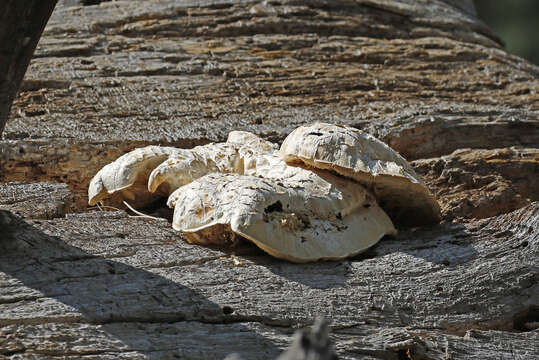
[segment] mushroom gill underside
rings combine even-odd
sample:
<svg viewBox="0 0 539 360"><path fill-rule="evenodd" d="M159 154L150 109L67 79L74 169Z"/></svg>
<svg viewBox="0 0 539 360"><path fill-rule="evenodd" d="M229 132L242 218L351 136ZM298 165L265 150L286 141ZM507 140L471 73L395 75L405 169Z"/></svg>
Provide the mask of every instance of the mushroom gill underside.
<svg viewBox="0 0 539 360"><path fill-rule="evenodd" d="M396 231L391 219L379 205L374 193L358 182L328 169L321 169L292 161L287 163L275 145L247 132L232 131L226 143L210 144L189 149L161 148L154 146L134 150L101 169L92 180L89 187L89 202L116 205L123 200L133 201L135 207L142 207L160 196L169 195L167 205L174 209L172 224L174 229L184 232L188 241L197 244L229 245L236 243L239 238L247 239L272 256L295 262L341 259L359 254L375 244L385 235L394 235Z"/></svg>

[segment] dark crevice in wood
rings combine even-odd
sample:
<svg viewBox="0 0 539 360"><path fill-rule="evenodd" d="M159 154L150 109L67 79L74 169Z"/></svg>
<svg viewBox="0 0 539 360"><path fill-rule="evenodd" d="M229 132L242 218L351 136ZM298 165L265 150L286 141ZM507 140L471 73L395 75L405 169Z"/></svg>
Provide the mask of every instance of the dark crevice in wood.
<svg viewBox="0 0 539 360"><path fill-rule="evenodd" d="M531 305L523 311L516 314L513 318L513 326L515 330L527 332L528 331L533 331L539 328L539 305Z"/></svg>

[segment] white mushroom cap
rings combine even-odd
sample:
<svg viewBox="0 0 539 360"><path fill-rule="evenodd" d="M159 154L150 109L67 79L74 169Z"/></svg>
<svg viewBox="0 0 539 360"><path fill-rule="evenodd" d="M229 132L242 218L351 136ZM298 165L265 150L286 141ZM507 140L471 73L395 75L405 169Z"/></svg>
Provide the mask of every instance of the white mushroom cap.
<svg viewBox="0 0 539 360"><path fill-rule="evenodd" d="M89 185L88 196L90 205L94 205L100 202L105 202L114 205L119 205L123 199L129 199L134 207L141 207L151 202L154 196L147 191L147 180L150 173L154 168L178 150L171 147L148 146L143 148L139 148L123 155L111 163L105 166L94 176Z"/></svg>
<svg viewBox="0 0 539 360"><path fill-rule="evenodd" d="M214 172L243 174L245 170L255 166L255 159L262 154L268 154L277 152L277 145L262 139L254 134L243 131L234 131L229 134L227 143L213 143L202 146L198 146L192 149L179 151L153 170L148 181L148 188L150 192L155 192L161 185L162 191L169 194L178 188L207 174Z"/></svg>
<svg viewBox="0 0 539 360"><path fill-rule="evenodd" d="M148 180L148 191L155 192L161 185L163 192L169 194L179 187L189 183L209 173L215 172L230 173L237 173L243 171L243 164L235 146L231 144L223 143L212 143L205 145L196 147L192 149L180 151L163 162L152 171Z"/></svg>
<svg viewBox="0 0 539 360"><path fill-rule="evenodd" d="M249 163L254 156L265 153L274 153L277 149L276 145L262 139L251 133L243 131L234 131L229 134L228 143L209 144L188 149L180 149L169 147L149 146L137 149L125 154L101 169L90 182L88 193L90 206L101 202L119 206L122 200L127 199L136 207L143 207L155 199L154 192L158 195L168 195L177 188L211 172L227 172L243 173L245 165L244 160Z"/></svg>
<svg viewBox="0 0 539 360"><path fill-rule="evenodd" d="M329 170L358 182L364 185L373 192L380 205L396 223L409 226L414 226L431 223L438 222L440 218L440 208L436 200L417 174L404 158L384 143L372 136L357 129L345 126L325 123L317 123L297 128L286 138L281 147L279 154L287 163L294 164L302 163L315 168Z"/></svg>
<svg viewBox="0 0 539 360"><path fill-rule="evenodd" d="M265 140L252 133L244 131L231 131L228 136L227 143L236 145L243 164L242 172L238 173L246 173L253 169L256 165L256 159L259 155L268 154L273 154L277 152L278 146L275 144Z"/></svg>
<svg viewBox="0 0 539 360"><path fill-rule="evenodd" d="M277 176L280 180L245 175L212 173L178 189L169 197L168 205L175 207L173 223L174 229L185 231L189 242L206 244L211 243L220 244L234 240L235 234L245 237L273 256L297 262L315 261L322 259L340 259L358 254L376 243L384 234L394 234L395 230L389 218L377 205L372 196L361 185L341 178L326 172L317 173L297 167L284 166L288 169L285 175Z"/></svg>
<svg viewBox="0 0 539 360"><path fill-rule="evenodd" d="M173 228L184 231L190 242L202 244L221 244L235 241L238 236L246 238L271 255L297 262L344 258L355 255L371 247L385 235L397 233L389 216L401 224L414 225L439 221L440 207L419 177L405 159L379 140L354 128L338 125L318 123L298 128L287 137L279 151L275 145L243 130L231 132L226 143L210 144L189 149L150 146L132 151L101 169L92 180L89 187L89 201L91 205L105 200L115 205L124 199L129 199L134 207L142 207L154 200L153 191L160 195L170 195L168 205L174 208Z"/></svg>
<svg viewBox="0 0 539 360"><path fill-rule="evenodd" d="M266 140L265 140L254 134L246 131L233 131L228 134L227 143L236 145L239 148L246 150L250 150L257 153L262 154L268 154L273 153L278 150L278 146L275 144Z"/></svg>

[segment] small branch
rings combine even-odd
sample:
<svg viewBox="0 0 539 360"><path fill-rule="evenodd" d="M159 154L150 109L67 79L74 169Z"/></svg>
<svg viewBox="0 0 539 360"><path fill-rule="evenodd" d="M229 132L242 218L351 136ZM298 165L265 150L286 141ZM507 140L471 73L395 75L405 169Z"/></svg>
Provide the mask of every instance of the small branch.
<svg viewBox="0 0 539 360"><path fill-rule="evenodd" d="M140 217L163 221L167 219L156 217L155 217L142 213L135 209L129 204L125 201L123 201L123 204L130 210L134 213L138 215L139 216L129 216L132 217Z"/></svg>

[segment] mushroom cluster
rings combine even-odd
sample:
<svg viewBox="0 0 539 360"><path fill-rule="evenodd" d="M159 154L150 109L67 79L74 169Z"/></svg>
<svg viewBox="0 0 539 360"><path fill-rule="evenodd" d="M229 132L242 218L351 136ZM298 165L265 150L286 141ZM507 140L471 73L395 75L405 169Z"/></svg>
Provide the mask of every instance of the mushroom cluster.
<svg viewBox="0 0 539 360"><path fill-rule="evenodd" d="M276 145L248 132L232 131L225 143L213 143L188 149L152 146L137 149L124 155L101 169L91 181L88 192L90 205L98 204L117 205L126 199L135 207L144 207L159 197L168 196L167 206L174 208L172 228L184 232L190 243L222 245L236 243L239 238L248 239L266 252L276 257L298 262L340 259L356 255L374 245L385 235L396 234L394 222L399 225L416 226L439 221L440 207L428 189L405 159L381 141L357 129L336 124L316 123L297 128L285 140L279 150Z"/></svg>

